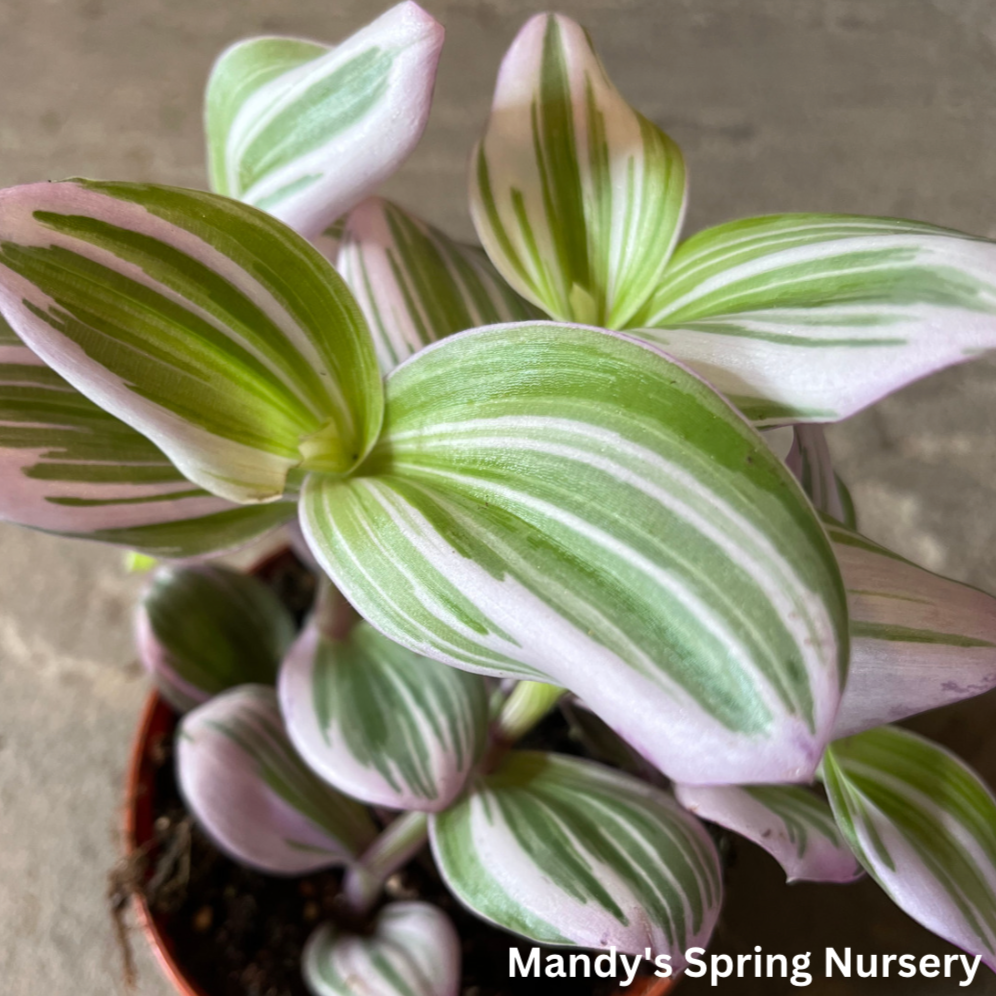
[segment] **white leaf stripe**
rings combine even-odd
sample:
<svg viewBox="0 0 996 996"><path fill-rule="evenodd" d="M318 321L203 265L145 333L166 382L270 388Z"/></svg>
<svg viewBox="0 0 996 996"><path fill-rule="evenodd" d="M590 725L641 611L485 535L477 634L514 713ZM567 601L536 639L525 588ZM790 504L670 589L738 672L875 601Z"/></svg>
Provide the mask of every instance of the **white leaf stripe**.
<svg viewBox="0 0 996 996"><path fill-rule="evenodd" d="M417 655L382 636L365 623L359 623L342 642L328 641L313 625L304 632L282 664L279 689L281 705L291 739L311 768L340 790L367 803L400 809L435 811L446 807L461 789L464 781L483 749L488 721L488 696L483 679Z"/></svg>
<svg viewBox="0 0 996 996"><path fill-rule="evenodd" d="M671 954L675 968L681 970L687 948L708 941L720 905L722 888L716 851L701 825L660 790L592 762L551 754L513 752L493 775L476 778L468 795L447 811L430 817L431 843L442 876L460 900L483 918L541 943L566 944L641 953L648 946L655 952Z"/></svg>
<svg viewBox="0 0 996 996"><path fill-rule="evenodd" d="M350 862L372 841L374 826L361 806L320 781L295 754L284 728L273 689L258 685L243 685L216 696L185 716L177 732L178 776L183 797L196 819L226 853L256 869L281 874L294 874Z"/></svg>
<svg viewBox="0 0 996 996"><path fill-rule="evenodd" d="M734 786L698 786L676 785L675 792L679 802L697 816L718 824L747 838L767 851L782 865L790 881L849 882L862 874L862 869L839 833L828 805L814 793L802 787L775 785L742 787Z"/></svg>
<svg viewBox="0 0 996 996"><path fill-rule="evenodd" d="M47 367L8 330L0 360L0 464L5 484L0 495L0 518L47 531L116 543L162 556L187 556L232 548L292 517L293 505L240 508L207 493L188 482L153 443L88 400Z"/></svg>
<svg viewBox="0 0 996 996"><path fill-rule="evenodd" d="M910 732L893 727L883 727L833 743L827 753L822 774L838 824L867 870L905 912L929 929L996 968L996 800L974 773L950 752Z"/></svg>
<svg viewBox="0 0 996 996"><path fill-rule="evenodd" d="M516 295L504 282L480 250L450 240L446 235L390 202L370 197L349 214L343 232L343 239L338 258L338 268L355 295L371 327L381 369L386 373L423 347L452 333L491 324L537 317L536 310Z"/></svg>
<svg viewBox="0 0 996 996"><path fill-rule="evenodd" d="M279 497L288 470L302 462L342 471L360 459L380 425L381 401L376 361L364 320L338 276L318 252L287 229L253 209L213 195L171 188L80 181L15 188L0 197L0 295L19 334L45 361L103 407L155 441L187 477L220 496L243 502Z"/></svg>
<svg viewBox="0 0 996 996"><path fill-rule="evenodd" d="M493 262L516 290L555 318L623 328L659 282L681 223L685 197L685 169L679 148L662 132L630 107L610 82L582 27L560 15L537 15L525 25L505 57L498 78L491 117L471 168L471 209L478 234Z"/></svg>
<svg viewBox="0 0 996 996"><path fill-rule="evenodd" d="M996 599L980 590L926 571L836 522L826 522L848 593L852 652L848 680L835 727L835 736L844 736L982 693L996 685Z"/></svg>
<svg viewBox="0 0 996 996"><path fill-rule="evenodd" d="M421 902L399 902L386 905L378 916L372 934L368 937L339 933L331 923L320 926L306 944L302 957L302 972L313 996L459 996L461 959L460 940L449 918L437 907Z"/></svg>
<svg viewBox="0 0 996 996"><path fill-rule="evenodd" d="M213 69L207 92L207 129L213 189L269 211L308 237L316 236L399 166L416 145L426 123L443 33L443 28L415 3L401 3L334 48L294 39L266 37L246 40L225 51Z"/></svg>
<svg viewBox="0 0 996 996"><path fill-rule="evenodd" d="M678 247L653 300L630 321L630 326L697 370L758 423L832 421L844 418L908 382L996 347L996 246L990 241L922 224L886 219L823 215L784 215L747 219L703 231Z"/></svg>
<svg viewBox="0 0 996 996"><path fill-rule="evenodd" d="M359 479L309 481L302 496L302 519L310 545L342 591L376 627L415 651L470 670L543 680L572 690L631 744L674 777L690 782L766 780L763 771L778 771L775 781L805 779L815 766L839 695L843 597L826 542L796 484L768 448L711 390L658 354L613 334L575 327L540 324L496 327L458 336L428 348L389 377L386 434ZM690 758L684 746L690 736L713 746Z"/></svg>

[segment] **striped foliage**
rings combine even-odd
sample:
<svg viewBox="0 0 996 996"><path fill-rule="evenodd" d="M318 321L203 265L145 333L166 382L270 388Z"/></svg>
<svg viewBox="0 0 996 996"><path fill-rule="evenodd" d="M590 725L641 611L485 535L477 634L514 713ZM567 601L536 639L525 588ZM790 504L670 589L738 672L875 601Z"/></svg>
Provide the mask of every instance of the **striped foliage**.
<svg viewBox="0 0 996 996"><path fill-rule="evenodd" d="M13 188L0 193L0 306L20 336L46 363L102 407L157 443L185 477L218 496L242 503L271 500L283 494L287 473L298 465L335 472L348 471L375 439L383 412L379 375L367 325L344 284L320 253L288 229L259 211L215 195L166 187L73 181Z"/></svg>
<svg viewBox="0 0 996 996"><path fill-rule="evenodd" d="M985 692L996 685L996 598L965 584L939 576L921 568L838 523L826 523L845 582L850 614L851 660L847 683L833 736L848 735Z"/></svg>
<svg viewBox="0 0 996 996"><path fill-rule="evenodd" d="M177 733L177 776L187 808L220 848L238 862L268 873L292 875L352 863L373 838L376 830L363 807L322 782L297 756L285 732L274 689L259 685L241 685L209 700L183 717Z"/></svg>
<svg viewBox="0 0 996 996"><path fill-rule="evenodd" d="M996 347L996 245L987 240L915 222L853 216L819 215L778 215L732 222L700 232L678 247L654 297L627 325L693 367L758 423L834 421L848 416L913 380Z"/></svg>
<svg viewBox="0 0 996 996"><path fill-rule="evenodd" d="M478 235L495 265L516 290L556 319L622 328L658 286L682 221L685 198L685 169L680 150L663 132L628 105L610 81L581 26L560 15L537 15L525 24L502 62L487 130L473 157L471 169L471 210Z"/></svg>
<svg viewBox="0 0 996 996"><path fill-rule="evenodd" d="M789 468L799 480L817 510L853 529L856 525L856 513L848 490L833 469L830 453L823 427L817 424L800 424L792 427L793 441L785 460ZM767 432L783 431L789 427L783 427L778 430L767 430Z"/></svg>
<svg viewBox="0 0 996 996"><path fill-rule="evenodd" d="M496 772L475 779L468 794L450 809L430 817L430 839L440 873L458 899L487 921L541 943L598 948L616 947L621 953L642 954L647 946L655 953L670 954L676 972L682 969L687 948L707 943L720 908L722 891L718 855L702 825L664 792L631 777L589 761L546 753L512 752Z"/></svg>
<svg viewBox="0 0 996 996"><path fill-rule="evenodd" d="M237 507L192 485L152 442L87 399L45 365L18 340L12 329L0 320L0 518L45 531L115 543L163 557L190 556L231 549L291 518L296 510L293 504Z"/></svg>
<svg viewBox="0 0 996 996"><path fill-rule="evenodd" d="M781 864L789 881L848 882L862 875L862 869L836 827L831 809L824 800L808 789L795 786L773 785L743 787L735 786L698 786L676 785L675 792L679 802L698 817L720 825L737 833L763 848Z"/></svg>
<svg viewBox="0 0 996 996"><path fill-rule="evenodd" d="M434 811L445 808L458 793L484 745L488 721L488 697L485 679L417 655L382 635L365 623L358 623L345 640L334 642L322 636L316 626L307 627L283 663L279 685L281 706L290 737L309 766L331 784L363 802L400 809Z"/></svg>
<svg viewBox="0 0 996 996"><path fill-rule="evenodd" d="M422 347L453 333L486 325L537 317L537 312L510 289L480 249L458 243L391 202L370 197L348 215L338 258L338 269L358 300L371 328L382 372L387 373Z"/></svg>
<svg viewBox="0 0 996 996"><path fill-rule="evenodd" d="M315 931L305 946L302 958L302 975L312 996L457 996L460 991L461 963L460 939L449 918L438 907L422 902L397 902L386 905L378 916L372 933L363 936L340 933L331 923L324 924Z"/></svg>
<svg viewBox="0 0 996 996"><path fill-rule="evenodd" d="M341 591L375 627L416 652L471 671L546 681L573 691L630 743L675 779L691 783L805 780L815 769L836 710L847 647L844 595L830 546L795 480L760 437L711 388L653 349L620 335L581 327L547 323L493 327L462 334L430 346L388 377L385 433L360 474L348 480L310 478L302 494L302 522L309 545Z"/></svg>
<svg viewBox="0 0 996 996"><path fill-rule="evenodd" d="M910 732L894 727L882 727L833 743L822 766L824 780L837 823L862 864L890 896L913 919L996 970L996 799L975 773L950 752Z"/></svg>
<svg viewBox="0 0 996 996"><path fill-rule="evenodd" d="M227 49L214 65L206 93L206 123L212 189L266 210L308 237L316 236L401 165L417 144L427 121L438 60L443 40L443 28L414 2L401 3L335 47L290 38L263 37L246 40Z"/></svg>
<svg viewBox="0 0 996 996"><path fill-rule="evenodd" d="M252 683L275 685L280 662L294 638L296 627L292 616L273 592L256 577L213 565L158 568L141 599L136 619L137 643L140 658L153 677L161 694L179 711L186 711L233 686Z"/></svg>

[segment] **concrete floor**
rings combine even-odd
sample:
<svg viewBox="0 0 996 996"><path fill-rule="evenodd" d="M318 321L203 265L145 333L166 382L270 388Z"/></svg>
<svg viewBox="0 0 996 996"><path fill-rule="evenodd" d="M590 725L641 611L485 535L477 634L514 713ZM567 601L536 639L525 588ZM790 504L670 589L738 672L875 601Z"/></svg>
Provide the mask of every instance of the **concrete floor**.
<svg viewBox="0 0 996 996"><path fill-rule="evenodd" d="M906 216L996 237L996 2L984 0L565 0L559 8L586 23L621 91L683 145L693 179L688 231L737 216L800 209ZM129 739L146 688L129 646L129 611L140 582L123 574L118 553L0 525L0 991L9 996L106 996L125 991L104 898L106 877L118 854L117 809ZM203 185L200 94L212 57L233 39L257 33L286 33L333 41L372 19L382 5L365 0L0 0L0 186L72 175ZM866 532L934 569L996 591L996 361L984 360L918 384L832 431L842 475L851 483ZM483 122L499 57L537 0L425 0L449 31L433 114L424 142L387 192L459 236L471 232L462 194L467 153ZM844 889L781 886L770 863L746 850L733 874L733 909L722 943L747 942L786 952L849 944L864 952L945 951L866 885ZM955 744L996 784L990 698L923 722ZM843 989L817 978L813 993L945 993L940 984L851 980ZM140 996L164 996L170 991L142 958ZM777 993L796 990L771 982L730 984L740 992ZM969 991L996 994L990 975Z"/></svg>

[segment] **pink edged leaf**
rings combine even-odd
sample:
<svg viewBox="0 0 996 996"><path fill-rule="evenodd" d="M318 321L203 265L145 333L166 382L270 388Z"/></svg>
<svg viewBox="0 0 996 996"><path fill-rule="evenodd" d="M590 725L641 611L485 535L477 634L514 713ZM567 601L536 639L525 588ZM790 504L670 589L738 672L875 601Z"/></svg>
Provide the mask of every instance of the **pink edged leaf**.
<svg viewBox="0 0 996 996"><path fill-rule="evenodd" d="M184 716L177 733L177 769L181 792L191 813L216 844L236 861L267 873L291 875L353 863L374 837L375 827L363 807L322 782L299 758L289 740L280 715L274 689L258 685L242 685L216 697Z"/></svg>
<svg viewBox="0 0 996 996"><path fill-rule="evenodd" d="M461 944L455 928L445 913L439 908L424 902L395 902L385 906L378 915L371 933L361 936L342 932L329 923L318 928L306 944L302 960L302 973L312 996L457 996L461 988Z"/></svg>
<svg viewBox="0 0 996 996"><path fill-rule="evenodd" d="M279 686L281 707L291 739L311 768L340 790L367 803L405 810L437 811L451 804L484 748L488 722L488 693L485 679L413 653L361 622L341 641L328 640L313 623L302 634L282 664Z"/></svg>
<svg viewBox="0 0 996 996"><path fill-rule="evenodd" d="M841 737L980 694L996 686L996 598L970 586L939 576L919 567L840 524L827 521L827 529L844 578L850 613L851 661L846 685L833 736Z"/></svg>
<svg viewBox="0 0 996 996"><path fill-rule="evenodd" d="M427 122L444 28L413 1L394 6L369 25L333 47L291 38L265 37L243 40L225 51L214 65L206 94L206 124L212 189L266 210L308 238L317 236L400 166L416 146Z"/></svg>
<svg viewBox="0 0 996 996"><path fill-rule="evenodd" d="M781 864L790 881L849 882L863 875L863 870L837 829L830 807L812 791L799 786L699 786L675 785L675 792L679 802L698 817L720 825L737 833L763 848Z"/></svg>
<svg viewBox="0 0 996 996"><path fill-rule="evenodd" d="M701 823L661 790L619 772L585 760L547 753L512 752L495 772L475 778L468 793L451 808L430 818L430 837L436 861L445 882L461 902L482 918L539 943L606 949L642 956L646 949L670 956L674 971L682 970L687 949L707 944L721 907L722 887L717 851Z"/></svg>

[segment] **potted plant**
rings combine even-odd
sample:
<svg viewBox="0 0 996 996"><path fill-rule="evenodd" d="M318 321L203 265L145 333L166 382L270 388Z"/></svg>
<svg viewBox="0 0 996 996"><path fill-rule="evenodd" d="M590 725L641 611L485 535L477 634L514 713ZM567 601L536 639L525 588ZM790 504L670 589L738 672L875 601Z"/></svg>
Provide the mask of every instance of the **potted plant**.
<svg viewBox="0 0 996 996"><path fill-rule="evenodd" d="M687 188L681 150L616 92L579 25L553 14L529 20L504 58L486 130L470 161L470 206L483 249L462 245L371 191L415 146L426 118L443 31L420 7L405 2L335 48L292 39L254 38L224 52L209 81L206 113L212 192L81 179L0 191L0 513L9 520L181 562L158 572L139 614L139 645L163 695L182 713L175 750L179 788L190 814L218 850L270 876L322 876L332 895L303 950L303 976L311 993L459 993L461 943L451 921L463 909L522 940L508 946L508 991L527 978L589 980L612 964L612 986L735 972L728 958L705 953L722 901L722 866L706 822L760 843L797 879L844 883L867 871L909 915L967 952L943 966L947 978L972 979L981 962L996 968L996 801L972 771L941 747L889 724L996 684L996 602L988 595L923 570L860 535L847 491L833 473L820 425L845 418L902 385L996 346L996 245L924 223L854 216L781 215L731 222L678 241ZM312 603L282 600L261 581L201 561L291 522L298 531L297 585L318 588ZM810 969L760 955L736 969L770 979Z"/></svg>

